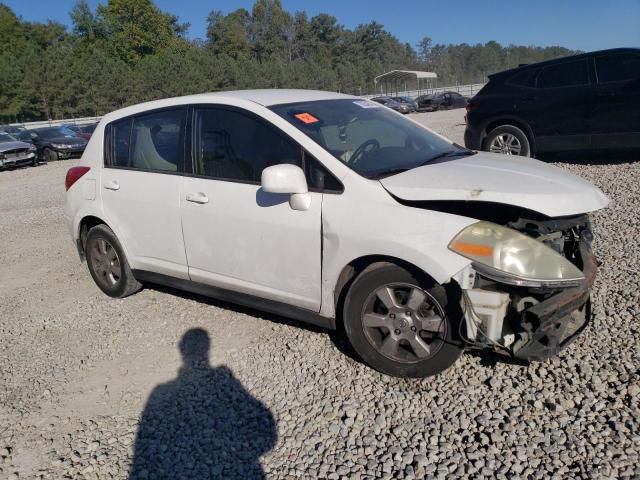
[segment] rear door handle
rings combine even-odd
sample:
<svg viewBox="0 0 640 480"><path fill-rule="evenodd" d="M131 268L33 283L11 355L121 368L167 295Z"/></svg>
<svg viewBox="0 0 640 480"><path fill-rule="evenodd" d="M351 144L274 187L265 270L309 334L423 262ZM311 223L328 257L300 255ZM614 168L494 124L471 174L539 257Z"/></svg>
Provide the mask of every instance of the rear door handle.
<svg viewBox="0 0 640 480"><path fill-rule="evenodd" d="M120 189L120 186L118 182L114 180L115 181L110 181L110 182L104 185L104 188L108 190L116 191Z"/></svg>
<svg viewBox="0 0 640 480"><path fill-rule="evenodd" d="M206 204L209 202L209 198L203 193L202 192L198 192L196 193L191 193L186 195L186 200L193 203L202 204Z"/></svg>

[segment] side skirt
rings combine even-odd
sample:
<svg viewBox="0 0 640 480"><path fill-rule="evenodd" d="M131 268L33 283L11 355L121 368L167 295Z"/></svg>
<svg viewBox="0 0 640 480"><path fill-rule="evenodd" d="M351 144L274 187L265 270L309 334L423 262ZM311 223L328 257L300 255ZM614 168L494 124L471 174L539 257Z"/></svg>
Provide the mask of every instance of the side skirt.
<svg viewBox="0 0 640 480"><path fill-rule="evenodd" d="M325 317L311 311L279 302L204 284L147 271L139 270L133 270L134 277L139 281L157 284L213 298L222 301L236 304L253 309L271 313L332 330L336 330L335 319Z"/></svg>

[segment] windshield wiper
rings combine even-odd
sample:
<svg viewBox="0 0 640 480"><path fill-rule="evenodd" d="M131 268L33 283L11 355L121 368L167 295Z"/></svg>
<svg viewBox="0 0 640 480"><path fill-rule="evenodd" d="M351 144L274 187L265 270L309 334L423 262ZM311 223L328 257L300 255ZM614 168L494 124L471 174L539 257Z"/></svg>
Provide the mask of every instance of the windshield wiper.
<svg viewBox="0 0 640 480"><path fill-rule="evenodd" d="M472 150L464 149L460 149L456 150L452 150L443 152L432 157L420 164L409 168L403 167L394 168L386 170L372 174L369 178L376 179L380 179L396 174L408 171L419 166L423 166L435 160L446 157L469 156L476 154L477 152Z"/></svg>
<svg viewBox="0 0 640 480"><path fill-rule="evenodd" d="M385 177L404 172L410 169L406 168L393 168L391 169L385 170L374 174L369 177L369 178L377 180L381 179Z"/></svg>
<svg viewBox="0 0 640 480"><path fill-rule="evenodd" d="M450 157L465 156L470 156L476 154L477 152L472 150L464 149L457 150L452 150L443 152L432 157L424 161L420 166L425 165L433 161L438 159Z"/></svg>

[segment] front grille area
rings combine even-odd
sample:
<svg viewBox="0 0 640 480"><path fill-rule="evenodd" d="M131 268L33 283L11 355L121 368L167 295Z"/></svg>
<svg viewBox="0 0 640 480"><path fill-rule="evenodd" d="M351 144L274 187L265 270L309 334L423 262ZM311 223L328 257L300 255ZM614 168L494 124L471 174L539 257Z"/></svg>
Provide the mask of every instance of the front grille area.
<svg viewBox="0 0 640 480"><path fill-rule="evenodd" d="M19 149L13 149L0 152L1 153L3 154L8 158L22 157L28 154L30 149L26 148L21 148Z"/></svg>

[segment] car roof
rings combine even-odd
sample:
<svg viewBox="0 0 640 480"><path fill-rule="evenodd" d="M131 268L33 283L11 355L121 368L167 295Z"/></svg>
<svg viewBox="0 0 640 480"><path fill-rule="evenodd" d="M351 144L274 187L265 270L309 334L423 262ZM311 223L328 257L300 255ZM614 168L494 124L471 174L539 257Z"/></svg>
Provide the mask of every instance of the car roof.
<svg viewBox="0 0 640 480"><path fill-rule="evenodd" d="M631 52L636 53L640 53L640 48L626 48L617 48L595 51L582 53L574 55L551 59L540 62L521 65L517 67L492 74L488 76L489 78L500 77L504 75L512 74L532 68L538 68L559 63L562 63L571 60L576 60L584 58L588 58L597 55L617 53L627 53Z"/></svg>
<svg viewBox="0 0 640 480"><path fill-rule="evenodd" d="M276 105L302 102L339 99L360 99L360 97L327 91L295 89L257 89L253 90L242 90L208 93L179 97L170 98L143 103L127 107L110 113L104 117L106 121L109 121L126 116L144 112L150 110L193 103L213 103L217 100L232 99L239 99L255 103L265 107Z"/></svg>

